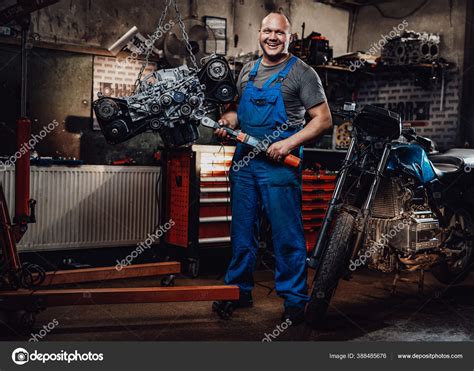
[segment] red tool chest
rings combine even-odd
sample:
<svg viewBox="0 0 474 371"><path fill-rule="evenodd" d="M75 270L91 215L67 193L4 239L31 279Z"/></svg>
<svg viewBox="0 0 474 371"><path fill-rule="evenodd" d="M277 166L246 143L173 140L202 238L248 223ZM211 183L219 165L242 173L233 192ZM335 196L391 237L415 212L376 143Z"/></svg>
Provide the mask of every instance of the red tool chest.
<svg viewBox="0 0 474 371"><path fill-rule="evenodd" d="M230 247L230 224L231 220L229 172L235 147L227 146L193 145L190 149L167 152L165 159L166 163L163 182L163 193L166 197L163 222L173 219L176 225L164 236L167 244L187 249L189 256L197 259L201 248ZM313 247L326 210L334 189L336 176L334 172L330 172L323 170L316 171L307 169L303 171L302 188L302 211L307 250L310 251Z"/></svg>
<svg viewBox="0 0 474 371"><path fill-rule="evenodd" d="M327 207L335 187L336 174L323 170L314 171L308 169L303 171L302 188L302 214L307 250L308 252L312 250L316 241L319 229L320 229Z"/></svg>

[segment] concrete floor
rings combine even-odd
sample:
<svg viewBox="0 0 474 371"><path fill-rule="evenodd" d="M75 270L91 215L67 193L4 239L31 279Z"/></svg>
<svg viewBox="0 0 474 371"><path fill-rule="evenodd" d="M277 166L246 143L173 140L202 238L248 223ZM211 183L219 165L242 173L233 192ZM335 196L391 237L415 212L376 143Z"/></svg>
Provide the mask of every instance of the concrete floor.
<svg viewBox="0 0 474 371"><path fill-rule="evenodd" d="M278 336L276 340L319 340L323 341L348 340L418 341L422 340L445 341L474 341L474 273L461 285L449 288L440 284L428 273L425 279L425 292L423 296L418 295L416 282L417 276L413 274L405 275L415 282L409 283L405 282L399 283L397 294L392 297L390 290L393 275L358 270L350 282L342 281L334 299L328 316L326 329L311 331L305 325L291 326ZM282 301L274 293L268 294L269 290L259 285L254 292L254 308L238 310L230 321L220 320L211 310L211 302L83 306L50 308L38 315L33 333L38 333L46 324L57 321L57 325L42 339L50 341L198 341L232 340L259 341L267 334L272 333L281 322ZM217 276L196 279L178 278L175 285L209 285L222 283ZM272 272L256 272L256 279L260 284L273 287ZM160 279L148 278L126 282L127 285L156 286ZM0 340L27 340L30 336L7 334L3 331ZM124 282L117 281L106 285L123 286Z"/></svg>

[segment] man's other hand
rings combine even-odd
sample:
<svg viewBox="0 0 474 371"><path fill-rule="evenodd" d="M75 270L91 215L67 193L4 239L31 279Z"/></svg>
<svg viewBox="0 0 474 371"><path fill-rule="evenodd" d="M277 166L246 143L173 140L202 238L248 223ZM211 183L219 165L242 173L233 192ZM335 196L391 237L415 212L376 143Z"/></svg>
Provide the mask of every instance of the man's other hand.
<svg viewBox="0 0 474 371"><path fill-rule="evenodd" d="M284 157L288 155L291 151L292 149L288 140L289 139L285 139L274 143L268 148L266 153L268 157L276 161L282 161Z"/></svg>

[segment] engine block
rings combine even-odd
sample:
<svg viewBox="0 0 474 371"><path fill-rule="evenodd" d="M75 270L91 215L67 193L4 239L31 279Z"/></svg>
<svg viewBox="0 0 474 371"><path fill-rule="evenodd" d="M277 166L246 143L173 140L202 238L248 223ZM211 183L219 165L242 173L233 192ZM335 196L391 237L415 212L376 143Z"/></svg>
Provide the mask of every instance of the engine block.
<svg viewBox="0 0 474 371"><path fill-rule="evenodd" d="M228 103L234 99L236 93L235 84L228 65L225 59L221 57L212 57L200 71L191 71L186 65L175 68L158 70L144 77L140 82L138 90L134 96L116 98L101 96L92 104L103 134L107 141L112 144L121 143L144 131L149 130L159 133L166 147L172 148L192 144L199 138L198 126L200 121L206 114L209 104Z"/></svg>
<svg viewBox="0 0 474 371"><path fill-rule="evenodd" d="M440 36L437 34L431 34L424 32L420 33L412 31L405 31L399 36L388 40L388 41L382 50L382 59L384 64L389 65L402 65L424 63L430 63L438 60L439 56Z"/></svg>

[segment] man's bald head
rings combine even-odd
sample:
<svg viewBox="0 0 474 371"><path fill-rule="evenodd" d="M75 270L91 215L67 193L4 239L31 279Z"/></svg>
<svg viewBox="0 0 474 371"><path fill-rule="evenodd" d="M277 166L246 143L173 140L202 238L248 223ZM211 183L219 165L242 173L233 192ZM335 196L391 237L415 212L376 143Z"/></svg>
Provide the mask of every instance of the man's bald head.
<svg viewBox="0 0 474 371"><path fill-rule="evenodd" d="M261 24L261 28L263 28L265 23L266 24L269 22L281 21L284 22L287 30L287 32L291 33L291 23L289 19L285 14L277 12L270 12L268 15L263 18Z"/></svg>

